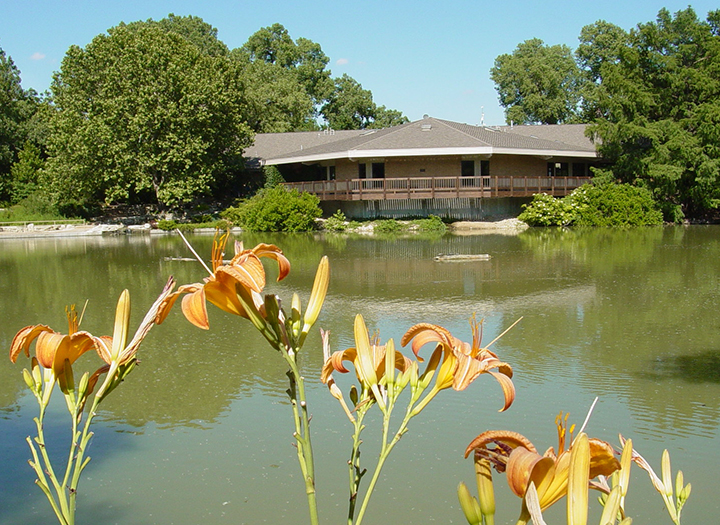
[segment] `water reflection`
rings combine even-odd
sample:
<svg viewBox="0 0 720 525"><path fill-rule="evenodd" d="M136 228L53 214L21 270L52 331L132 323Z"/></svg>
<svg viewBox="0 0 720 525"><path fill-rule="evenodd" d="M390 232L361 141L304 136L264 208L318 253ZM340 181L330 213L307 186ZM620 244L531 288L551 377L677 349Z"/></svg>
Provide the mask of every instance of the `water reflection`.
<svg viewBox="0 0 720 525"><path fill-rule="evenodd" d="M618 430L650 444L642 453L658 460L662 449L696 451L672 460L698 488L715 482L704 474L720 467L720 461L711 451L717 449L720 408L720 341L715 313L720 305L720 227L678 227L613 231L529 230L517 236L489 235L378 240L360 236L318 235L243 235L246 248L265 241L280 245L294 265L288 279L275 284L272 265L268 288L288 301L296 290L306 303L320 256L331 257L331 283L327 304L318 324L331 330L333 350L352 346L352 319L359 311L384 340L400 337L411 324L423 321L436 323L468 339L470 314L485 318L486 342L522 315L524 320L493 347L516 370L517 402L507 414L495 414L502 396L492 381L478 381L462 394L448 392L417 422L397 454L398 464L431 469L437 482L424 486L413 469L410 484L407 469L388 470L388 499L378 498L377 522L400 509L415 508L405 523L447 522L448 512L460 519L452 489L467 472L459 453L474 435L489 427L517 429L538 443L554 443L553 417L562 408L580 420L596 395L602 398L590 425L592 434L615 442ZM138 478L126 462L140 468L152 463L143 492L158 498L165 520L154 520L159 508L145 501L134 508L113 500L114 483L106 479L96 495L87 495L88 516L104 516L109 504L122 512L112 519L117 523L233 522L221 514L212 494L253 502L242 507L246 522L279 522L304 503L294 484L295 466L287 428L284 363L244 321L210 307L210 332L192 327L177 310L149 335L140 351L141 367L103 405L102 424L91 455L104 458L95 475L111 464L136 494ZM0 253L0 345L6 349L18 328L40 322L64 328L64 305L91 299L82 327L96 334L111 333L116 298L124 287L131 289L134 326L172 273L180 283L198 282L205 272L199 264L165 259L189 254L177 237L126 236L97 239L48 239L4 241ZM0 359L0 433L7 437L2 453L12 471L19 471L28 485L13 492L21 482L0 483L0 522L19 523L4 503L35 497L21 435L29 434L32 411L18 367ZM325 488L344 485L343 460L347 447L342 413L317 380L322 360L316 333L306 345L303 368L310 381L317 441L329 447L321 462ZM719 506L699 488L685 510L688 522L709 521ZM649 502L635 517L646 523L664 519L655 496L636 486L638 500ZM168 502L180 509L188 498L185 477L203 481L197 510L188 515L168 508ZM491 260L449 264L433 260L438 253L489 253ZM191 236L198 253L209 256L212 236ZM156 488L178 477L172 498ZM275 486L288 487L280 503L269 497ZM227 473L228 464L245 474L247 482ZM341 509L326 515L327 524L342 519ZM45 517L44 502L37 500L38 513Z"/></svg>

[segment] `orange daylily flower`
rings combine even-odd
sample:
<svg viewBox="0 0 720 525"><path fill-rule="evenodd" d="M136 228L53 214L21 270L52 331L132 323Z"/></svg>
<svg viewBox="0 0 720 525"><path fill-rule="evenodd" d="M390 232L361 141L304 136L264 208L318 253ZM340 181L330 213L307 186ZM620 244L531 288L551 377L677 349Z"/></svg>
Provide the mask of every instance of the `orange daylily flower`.
<svg viewBox="0 0 720 525"><path fill-rule="evenodd" d="M541 510L548 508L568 493L568 484L571 468L571 454L574 442L566 449L565 442L567 431L566 420L559 416L556 420L559 440L557 454L552 446L541 456L527 438L515 432L507 431L488 431L479 435L470 443L465 452L465 458L474 451L476 459L483 458L489 460L498 472L506 472L509 486L518 497L525 498L531 482L536 488ZM598 490L606 491L601 484L591 481L598 476L608 476L620 469L620 463L611 444L591 437L588 441L590 458L589 463L589 487Z"/></svg>
<svg viewBox="0 0 720 525"><path fill-rule="evenodd" d="M377 337L370 338L363 317L359 314L355 317L354 330L356 347L334 352L326 359L321 372L321 381L326 384L330 381L332 372L348 373L350 371L344 366L343 361L349 361L353 363L358 379L364 388L372 389L377 398L377 385L380 384L386 373L386 365L387 353L389 345L380 345ZM399 352L393 350L394 367L403 373L412 366L412 361Z"/></svg>
<svg viewBox="0 0 720 525"><path fill-rule="evenodd" d="M68 319L68 335L61 334L44 325L26 326L15 335L10 348L10 359L14 364L22 351L29 357L29 347L36 338L35 353L39 364L44 368L52 371L54 377L60 381L61 388L65 390L65 363L72 364L82 355L93 348L108 366L114 361L118 366L128 363L135 355L140 344L155 322L159 308L174 286L174 281L171 276L166 284L163 291L150 308L131 341L127 343L128 328L130 312L130 302L127 290L122 293L117 304L114 337L106 336L97 337L86 331L79 331L79 320L73 304L66 312ZM104 365L90 378L90 384L94 385L99 375L107 371L109 367Z"/></svg>
<svg viewBox="0 0 720 525"><path fill-rule="evenodd" d="M56 332L46 325L34 325L23 328L15 335L10 348L10 360L15 363L19 354L23 352L30 358L29 347L36 338L35 354L39 364L46 369L52 370L54 377L63 380L66 360L72 365L79 357L88 351L96 348L95 337L87 331L79 331L78 315L73 304L66 312L68 320L68 335Z"/></svg>
<svg viewBox="0 0 720 525"><path fill-rule="evenodd" d="M489 373L498 381L503 390L505 401L502 412L511 406L515 396L515 390L511 379L513 375L512 367L508 364L499 360L496 354L486 348L481 348L481 324L473 319L471 323L473 336L472 344L459 340L444 328L436 325L424 323L415 325L408 330L401 339L401 344L405 347L412 339L412 350L420 362L424 361L418 354L420 349L427 343L437 343L430 362L442 360L438 368L435 388L439 390L451 387L458 391L465 390L480 374Z"/></svg>
<svg viewBox="0 0 720 525"><path fill-rule="evenodd" d="M264 269L260 257L272 258L278 263L279 273L277 280L279 281L286 277L290 270L290 263L277 246L266 244L259 244L252 249L244 250L242 243L235 242L236 254L229 263L223 264L223 254L229 234L225 233L214 241L212 256L213 269L211 275L204 279L204 283L197 283L180 286L177 291L169 295L160 308L156 320L157 324L162 323L177 299L183 294L182 310L186 318L193 324L203 329L209 329L209 325L206 305L208 301L226 312L248 318L248 315L237 296L236 287L241 286L250 292L258 310L261 311L263 305L260 295L266 284Z"/></svg>

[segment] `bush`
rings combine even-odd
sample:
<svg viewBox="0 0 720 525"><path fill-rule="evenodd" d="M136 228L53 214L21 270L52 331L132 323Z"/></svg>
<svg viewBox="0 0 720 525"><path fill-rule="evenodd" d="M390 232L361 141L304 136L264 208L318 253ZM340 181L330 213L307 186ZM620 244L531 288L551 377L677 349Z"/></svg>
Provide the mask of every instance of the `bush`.
<svg viewBox="0 0 720 525"><path fill-rule="evenodd" d="M414 220L412 223L416 225L419 232L445 233L447 230L447 226L440 217L431 215L426 219L422 219Z"/></svg>
<svg viewBox="0 0 720 525"><path fill-rule="evenodd" d="M337 232L342 232L348 230L347 218L341 210L337 210L333 215L326 220L323 227L326 231Z"/></svg>
<svg viewBox="0 0 720 525"><path fill-rule="evenodd" d="M580 226L641 226L662 224L664 216L648 190L627 184L616 184L610 183L597 185L585 185L573 191L569 196L564 199L570 202L575 214L574 224Z"/></svg>
<svg viewBox="0 0 720 525"><path fill-rule="evenodd" d="M373 231L376 233L385 234L392 234L399 233L405 230L405 226L401 223L395 220L391 219L381 220L375 222Z"/></svg>
<svg viewBox="0 0 720 525"><path fill-rule="evenodd" d="M542 193L543 194L535 194L531 203L522 206L524 210L517 218L531 226L566 226L572 223L575 217L573 209L565 199L558 199L550 195Z"/></svg>
<svg viewBox="0 0 720 525"><path fill-rule="evenodd" d="M663 214L649 191L641 188L626 184L602 183L594 185L583 185L564 198L558 199L546 194L536 194L530 204L524 206L524 211L517 217L531 226L621 226L619 227L653 225L662 224Z"/></svg>
<svg viewBox="0 0 720 525"><path fill-rule="evenodd" d="M296 232L313 230L315 226L315 219L319 218L322 214L317 196L306 193L301 193L294 189L288 190L282 186L277 186L260 190L256 195L237 206L229 208L221 213L221 217L234 223L249 231L284 232Z"/></svg>

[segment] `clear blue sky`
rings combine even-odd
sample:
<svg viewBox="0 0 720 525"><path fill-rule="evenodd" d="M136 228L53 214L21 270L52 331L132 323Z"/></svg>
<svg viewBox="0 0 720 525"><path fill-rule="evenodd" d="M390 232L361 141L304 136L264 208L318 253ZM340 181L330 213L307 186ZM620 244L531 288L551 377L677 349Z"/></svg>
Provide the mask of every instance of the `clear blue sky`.
<svg viewBox="0 0 720 525"><path fill-rule="evenodd" d="M328 66L335 77L347 73L373 92L375 103L401 111L413 121L424 115L479 125L484 106L485 125L504 124L504 116L488 73L496 56L512 52L519 42L536 37L551 45L564 43L574 49L582 27L602 19L626 29L654 20L659 10L664 7L674 13L689 6L683 0L612 0L596 2L577 0L511 0L490 2L483 0L393 0L319 1L260 0L251 2L243 0L166 1L162 0L1 0L0 5L0 46L21 71L23 87L43 91L49 87L53 72L59 70L66 50L72 45L86 46L95 36L122 22L163 18L169 13L197 16L218 29L218 37L230 48L240 47L256 30L277 22L285 26L293 39L304 37L319 43L330 59ZM704 0L691 4L701 19L720 5Z"/></svg>

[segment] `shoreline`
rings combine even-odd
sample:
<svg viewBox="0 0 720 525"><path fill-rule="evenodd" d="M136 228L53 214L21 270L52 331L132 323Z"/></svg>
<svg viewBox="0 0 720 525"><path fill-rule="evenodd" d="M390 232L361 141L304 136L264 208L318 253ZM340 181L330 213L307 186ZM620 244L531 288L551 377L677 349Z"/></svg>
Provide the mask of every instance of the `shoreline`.
<svg viewBox="0 0 720 525"><path fill-rule="evenodd" d="M141 225L103 224L68 225L54 226L37 226L30 224L26 227L13 226L5 227L0 227L0 239L47 238L86 237L94 236L136 234L153 235L163 235L175 233L170 231L153 228L148 224ZM516 219L506 219L498 221L459 221L448 226L448 232L460 235L484 234L491 233L509 235L516 234L528 228L526 224ZM216 229L210 228L197 228L194 233L214 233ZM238 233L243 231L239 228L233 228L232 231ZM372 232L353 232L348 233L372 234Z"/></svg>

